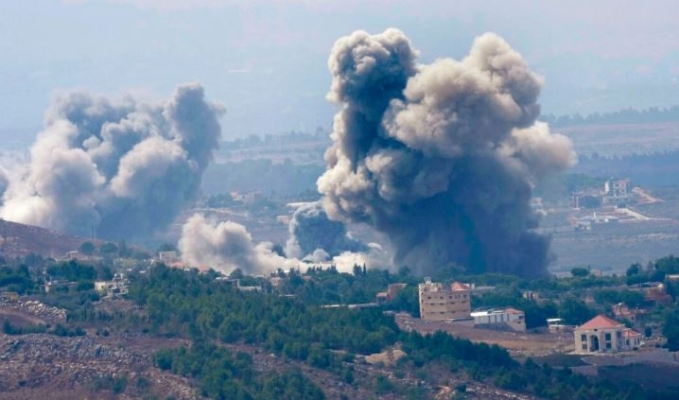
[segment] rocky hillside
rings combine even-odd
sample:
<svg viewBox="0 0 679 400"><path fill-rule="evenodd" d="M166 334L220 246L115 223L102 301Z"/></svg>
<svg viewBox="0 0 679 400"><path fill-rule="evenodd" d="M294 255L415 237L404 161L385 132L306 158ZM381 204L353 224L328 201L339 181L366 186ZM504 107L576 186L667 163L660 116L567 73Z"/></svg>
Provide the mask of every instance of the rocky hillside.
<svg viewBox="0 0 679 400"><path fill-rule="evenodd" d="M0 220L0 255L11 258L16 257L21 257L31 253L39 254L44 257L61 258L70 251L76 250L86 239L34 226L17 223L4 220Z"/></svg>
<svg viewBox="0 0 679 400"><path fill-rule="evenodd" d="M0 335L0 390L3 399L23 400L36 399L128 399L155 398L194 399L199 397L186 379L153 367L151 351L161 342L138 336L104 337L100 336L62 337L45 334L30 334L16 336Z"/></svg>

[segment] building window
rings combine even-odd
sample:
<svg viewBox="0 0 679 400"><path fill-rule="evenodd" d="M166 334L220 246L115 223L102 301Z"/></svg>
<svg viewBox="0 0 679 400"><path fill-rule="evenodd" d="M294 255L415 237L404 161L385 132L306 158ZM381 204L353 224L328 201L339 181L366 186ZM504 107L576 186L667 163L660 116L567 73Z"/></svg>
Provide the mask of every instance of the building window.
<svg viewBox="0 0 679 400"><path fill-rule="evenodd" d="M586 334L581 334L581 340L582 342L586 342L587 338L586 339Z"/></svg>
<svg viewBox="0 0 679 400"><path fill-rule="evenodd" d="M610 341L611 339L611 333L605 333L605 339L606 341Z"/></svg>
<svg viewBox="0 0 679 400"><path fill-rule="evenodd" d="M581 345L581 349L583 350L587 350L587 345L588 344L584 343Z"/></svg>
<svg viewBox="0 0 679 400"><path fill-rule="evenodd" d="M611 349L611 343L609 342L607 342L605 346L607 350L608 349Z"/></svg>

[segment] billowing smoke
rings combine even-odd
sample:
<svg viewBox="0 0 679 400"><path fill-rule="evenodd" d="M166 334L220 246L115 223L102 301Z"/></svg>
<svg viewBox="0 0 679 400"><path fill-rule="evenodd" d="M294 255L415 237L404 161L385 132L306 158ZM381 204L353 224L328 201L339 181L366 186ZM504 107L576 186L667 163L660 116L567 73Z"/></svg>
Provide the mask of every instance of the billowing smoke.
<svg viewBox="0 0 679 400"><path fill-rule="evenodd" d="M46 127L31 148L29 163L20 175L11 179L3 197L4 203L0 212L1 218L65 231L88 236L94 228L98 237L116 239L142 236L167 226L197 193L203 172L212 158L212 153L217 146L221 131L217 118L224 110L219 106L205 101L203 88L198 83L179 86L168 101L158 104L143 102L130 97L114 100L98 97L82 91L75 91L56 97L46 116Z"/></svg>
<svg viewBox="0 0 679 400"><path fill-rule="evenodd" d="M354 265L364 265L380 267L387 266L386 253L376 244L365 245L359 242L353 242L352 246L356 246L359 250L347 250L340 252L338 246L334 250L339 253L331 255L320 247L305 255L304 261L290 254L286 257L276 252L273 243L267 242L255 243L244 226L230 221L220 222L197 213L188 219L182 228L182 234L178 244L184 262L194 267L203 268L211 268L228 274L237 268L248 274L265 274L281 269L286 270L291 268L304 270L308 266L327 266L334 265L340 272L352 272ZM346 239L348 244L351 239Z"/></svg>
<svg viewBox="0 0 679 400"><path fill-rule="evenodd" d="M3 196L8 187L10 182L9 179L9 175L7 171L3 168L0 165L0 198Z"/></svg>
<svg viewBox="0 0 679 400"><path fill-rule="evenodd" d="M543 80L528 69L523 59L501 38L493 34L486 34L476 39L468 56L461 61L440 59L428 65L416 64L417 52L402 32L391 29L374 36L360 30L337 41L328 60L333 82L328 99L342 107L334 119L333 144L326 153L327 170L318 181L324 208L332 220L367 223L387 235L396 251L393 261L421 273L427 273L451 263L463 264L470 272L502 272L528 276L543 275L550 260L549 239L534 232L538 219L529 206L533 185L544 176L567 168L575 160L569 140L563 136L550 133L547 125L535 122L540 110L537 100Z"/></svg>
<svg viewBox="0 0 679 400"><path fill-rule="evenodd" d="M250 274L261 274L274 271L279 268L286 269L293 267L298 267L298 260L287 259L273 252L273 243L263 242L255 245L245 227L231 221L219 222L207 219L200 214L195 214L183 225L181 238L178 246L184 261L195 267L206 267L225 272L230 272L237 268Z"/></svg>
<svg viewBox="0 0 679 400"><path fill-rule="evenodd" d="M319 202L303 204L295 211L289 225L289 239L286 245L286 254L291 257L304 258L308 257L314 261L326 261L345 252L360 252L368 250L367 246L362 242L351 237L346 230L345 225L341 222L330 220Z"/></svg>

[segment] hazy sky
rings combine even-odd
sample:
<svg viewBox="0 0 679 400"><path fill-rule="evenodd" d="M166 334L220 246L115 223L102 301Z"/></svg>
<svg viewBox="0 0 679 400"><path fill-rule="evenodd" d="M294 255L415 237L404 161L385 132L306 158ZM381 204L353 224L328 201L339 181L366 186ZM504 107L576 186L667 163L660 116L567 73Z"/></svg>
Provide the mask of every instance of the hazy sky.
<svg viewBox="0 0 679 400"><path fill-rule="evenodd" d="M198 80L205 86L208 98L224 103L228 110L223 122L226 137L330 127L333 110L324 99L330 82L326 59L336 38L361 28L375 34L390 26L403 30L421 52L423 63L442 57L458 58L466 54L474 37L490 30L501 35L528 60L531 67L547 79L541 99L544 113L561 113L603 111L628 107L666 106L679 103L679 39L678 8L674 0L640 1L611 0L583 1L427 1L381 0L360 2L353 0L185 0L31 0L0 2L0 128L34 135L54 90L76 87L112 95L133 91L151 97L166 97L177 84Z"/></svg>

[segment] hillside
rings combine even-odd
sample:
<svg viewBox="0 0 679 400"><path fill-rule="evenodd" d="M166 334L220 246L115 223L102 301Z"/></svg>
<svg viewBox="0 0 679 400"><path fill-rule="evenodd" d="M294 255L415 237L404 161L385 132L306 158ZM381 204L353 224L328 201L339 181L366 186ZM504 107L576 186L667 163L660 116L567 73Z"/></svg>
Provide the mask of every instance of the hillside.
<svg viewBox="0 0 679 400"><path fill-rule="evenodd" d="M46 257L60 258L69 252L77 249L87 239L81 238L39 227L12 222L4 220L0 220L0 255L11 258L24 256L31 253L37 254ZM99 241L92 240L93 244Z"/></svg>

